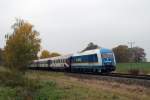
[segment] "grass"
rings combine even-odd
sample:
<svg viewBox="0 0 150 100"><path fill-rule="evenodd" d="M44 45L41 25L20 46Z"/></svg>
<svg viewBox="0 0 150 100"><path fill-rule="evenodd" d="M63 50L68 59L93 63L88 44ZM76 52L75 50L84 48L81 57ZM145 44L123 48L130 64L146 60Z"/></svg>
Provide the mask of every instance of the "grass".
<svg viewBox="0 0 150 100"><path fill-rule="evenodd" d="M50 85L45 85L44 87L39 90L40 91L38 97L38 99L36 97L36 100L42 100L46 99L47 100L149 100L150 96L149 97L150 90L143 87L137 86L130 86L122 84L116 83L110 83L103 81L93 80L83 79L75 77L69 76L67 74L54 72L38 72L30 73L29 71L29 76L34 79L34 78L38 77L41 81L46 82L48 82L48 83L45 84L49 84L49 82L49 81L53 83L50 83Z"/></svg>
<svg viewBox="0 0 150 100"><path fill-rule="evenodd" d="M74 77L68 74L63 73L59 72L50 72L32 71L28 71L25 76L26 78L27 76L29 80L25 82L25 86L19 85L5 85L5 81L4 84L0 81L0 100L149 100L150 96L149 97L150 92L149 88L145 88L140 86L131 86L123 84L121 84L113 82L109 82L91 79L85 79L78 77ZM32 88L30 89L28 91L28 88ZM31 89L33 88L34 90Z"/></svg>
<svg viewBox="0 0 150 100"><path fill-rule="evenodd" d="M116 72L127 73L131 70L134 69L138 70L143 74L149 74L150 72L150 63L148 62L146 63L118 63L117 66Z"/></svg>
<svg viewBox="0 0 150 100"><path fill-rule="evenodd" d="M5 68L0 68L1 69L0 72L0 100L25 100L29 97L34 97L36 92L36 90L40 88L40 84L37 84L39 81L35 79L36 80L32 80L24 75L25 74L20 73L17 71L11 71Z"/></svg>

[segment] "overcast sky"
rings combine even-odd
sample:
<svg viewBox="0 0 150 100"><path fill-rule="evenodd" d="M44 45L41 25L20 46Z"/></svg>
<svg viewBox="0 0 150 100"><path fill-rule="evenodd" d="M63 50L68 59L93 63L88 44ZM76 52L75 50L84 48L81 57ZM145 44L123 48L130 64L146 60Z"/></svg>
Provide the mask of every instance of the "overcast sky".
<svg viewBox="0 0 150 100"><path fill-rule="evenodd" d="M0 21L0 48L3 48L5 44L5 40L4 38L5 34L11 32L11 25L15 22L15 18L20 18L28 21L34 25L36 30L40 32L40 36L42 39L42 48L51 51L56 51L62 53L73 53L79 51L85 47L89 42L93 42L101 47L110 48L114 47L120 44L129 45L127 41L133 41L135 42L134 46L139 46L145 49L147 54L147 58L150 59L150 0L0 0L0 14L1 12Z"/></svg>

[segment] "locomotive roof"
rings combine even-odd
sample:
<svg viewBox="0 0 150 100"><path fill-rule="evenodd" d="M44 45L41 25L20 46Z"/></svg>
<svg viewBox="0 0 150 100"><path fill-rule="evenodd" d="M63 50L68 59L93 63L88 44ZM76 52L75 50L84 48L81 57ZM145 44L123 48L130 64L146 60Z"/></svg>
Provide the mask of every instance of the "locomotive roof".
<svg viewBox="0 0 150 100"><path fill-rule="evenodd" d="M82 52L74 54L73 56L78 56L87 55L94 54L105 53L112 52L112 50L105 48L96 48L98 49L89 50Z"/></svg>
<svg viewBox="0 0 150 100"><path fill-rule="evenodd" d="M76 56L87 55L91 54L100 53L100 49L102 48L97 48L99 49L89 50L82 52L74 54L73 56Z"/></svg>

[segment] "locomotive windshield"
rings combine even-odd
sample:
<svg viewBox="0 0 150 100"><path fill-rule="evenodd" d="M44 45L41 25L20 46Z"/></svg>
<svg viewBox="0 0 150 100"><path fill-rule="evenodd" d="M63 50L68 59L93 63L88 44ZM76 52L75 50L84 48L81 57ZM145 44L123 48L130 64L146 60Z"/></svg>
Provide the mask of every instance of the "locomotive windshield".
<svg viewBox="0 0 150 100"><path fill-rule="evenodd" d="M102 56L102 58L113 58L113 54L111 53L104 53L100 56Z"/></svg>

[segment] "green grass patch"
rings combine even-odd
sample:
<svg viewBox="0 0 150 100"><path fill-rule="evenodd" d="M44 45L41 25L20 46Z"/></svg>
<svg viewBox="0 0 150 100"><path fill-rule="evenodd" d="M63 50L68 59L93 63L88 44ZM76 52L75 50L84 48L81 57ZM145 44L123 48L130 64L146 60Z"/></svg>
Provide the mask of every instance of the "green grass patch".
<svg viewBox="0 0 150 100"><path fill-rule="evenodd" d="M9 71L0 71L0 100L149 100L149 95L142 93L145 96L138 95L135 93L129 90L125 91L121 89L117 90L120 84L113 87L108 86L110 85L104 85L109 83L106 83L108 82L101 84L97 83L97 79L93 84L89 82L94 81L92 80L88 80L87 82L83 82L86 80L78 78L80 79L78 79L74 77L68 76L67 74L60 72L50 72L32 71L28 71L24 77L21 77L16 74L9 73ZM12 80L12 81L9 80L13 79ZM7 78L9 79L4 79Z"/></svg>
<svg viewBox="0 0 150 100"><path fill-rule="evenodd" d="M150 63L148 62L146 63L118 63L117 66L116 72L127 73L129 72L127 71L134 69L138 69L141 73L146 74L150 73Z"/></svg>
<svg viewBox="0 0 150 100"><path fill-rule="evenodd" d="M34 97L34 100L128 100L128 97L117 95L117 94L106 91L100 91L102 92L95 90L93 90L83 86L81 86L78 84L70 86L72 87L68 86L63 86L65 87L57 85L54 81L48 81L46 82L42 82L42 86L43 86L42 88L38 90L38 94Z"/></svg>
<svg viewBox="0 0 150 100"><path fill-rule="evenodd" d="M83 79L79 80L73 79L71 78L70 80L70 76L66 76L64 73L48 72L36 72L34 73L29 73L30 75L28 76L33 76L38 74L39 75L40 73L41 86L43 87L38 90L38 94L36 95L35 100L138 100L136 99L143 100L149 100L149 97L145 96L146 97L139 96L138 97L136 93L130 93L130 91L126 91L125 93L121 91L115 92L116 89L115 88L113 89L111 88L107 90L99 88L101 87L105 87L106 86L101 86L97 85L95 86L91 84L91 86L86 84L87 83L81 80ZM57 74L59 75L56 75Z"/></svg>
<svg viewBox="0 0 150 100"><path fill-rule="evenodd" d="M42 82L40 83L41 87L33 94L33 93L29 95L25 95L25 93L22 95L17 87L13 88L7 87L0 87L0 100L32 100L120 100L120 99L124 100L128 100L129 99L124 99L128 97L123 97L119 96L116 94L108 92L103 91L99 92L95 91L97 90L92 90L87 88L78 86L74 86L70 88L63 87L59 87L54 81L45 81L47 82ZM24 92L24 91L22 88L21 90Z"/></svg>

